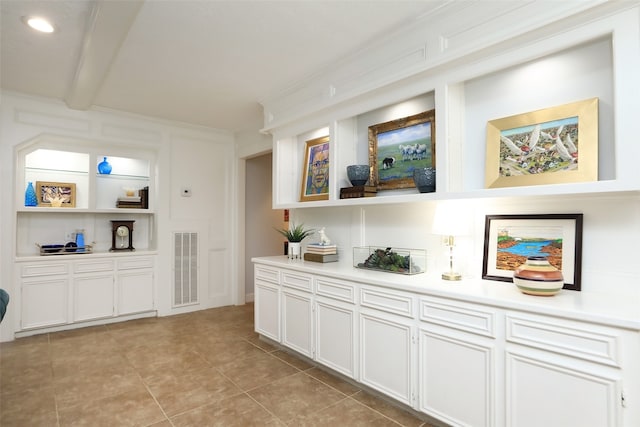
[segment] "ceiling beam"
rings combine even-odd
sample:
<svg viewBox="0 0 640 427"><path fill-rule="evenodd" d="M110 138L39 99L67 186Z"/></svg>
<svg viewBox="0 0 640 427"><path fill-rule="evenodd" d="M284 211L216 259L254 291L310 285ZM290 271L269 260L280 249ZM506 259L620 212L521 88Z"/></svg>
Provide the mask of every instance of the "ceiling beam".
<svg viewBox="0 0 640 427"><path fill-rule="evenodd" d="M87 21L83 43L75 73L65 97L65 101L69 108L81 110L86 110L91 106L106 77L111 65L127 35L144 1L140 0L117 1L101 0L95 2Z"/></svg>

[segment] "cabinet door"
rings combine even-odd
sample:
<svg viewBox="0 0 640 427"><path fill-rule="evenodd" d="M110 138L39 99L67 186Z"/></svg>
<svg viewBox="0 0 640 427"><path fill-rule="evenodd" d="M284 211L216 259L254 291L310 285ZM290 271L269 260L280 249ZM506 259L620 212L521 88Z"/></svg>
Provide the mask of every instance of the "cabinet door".
<svg viewBox="0 0 640 427"><path fill-rule="evenodd" d="M283 325L282 344L283 344L308 357L313 359L313 325L312 298L310 293L291 290L283 287L282 294L282 319Z"/></svg>
<svg viewBox="0 0 640 427"><path fill-rule="evenodd" d="M357 319L353 305L318 298L316 302L316 360L321 363L351 378L356 379L356 331Z"/></svg>
<svg viewBox="0 0 640 427"><path fill-rule="evenodd" d="M548 353L526 348L515 349L506 352L506 392L507 426L534 427L544 426L549 427L579 426L584 427L611 427L623 425L620 414L621 379L619 370Z"/></svg>
<svg viewBox="0 0 640 427"><path fill-rule="evenodd" d="M281 342L280 329L280 286L265 282L261 280L255 280L254 287L254 326L256 332L277 342Z"/></svg>
<svg viewBox="0 0 640 427"><path fill-rule="evenodd" d="M26 279L21 282L21 328L26 329L64 324L68 323L69 280L67 276L61 276L57 278L48 279Z"/></svg>
<svg viewBox="0 0 640 427"><path fill-rule="evenodd" d="M119 272L117 281L118 291L118 314L121 315L149 311L154 309L154 276L152 270L133 270L125 272Z"/></svg>
<svg viewBox="0 0 640 427"><path fill-rule="evenodd" d="M414 328L409 321L399 317L362 309L360 316L360 378L361 382L408 405L413 407L413 383L414 371L413 364L415 359L413 342Z"/></svg>
<svg viewBox="0 0 640 427"><path fill-rule="evenodd" d="M78 276L73 278L74 300L74 321L82 321L110 317L114 315L114 277L112 272L85 276Z"/></svg>
<svg viewBox="0 0 640 427"><path fill-rule="evenodd" d="M420 373L420 410L453 425L482 426L495 426L492 409L495 405L494 391L495 367L495 352L493 340L477 337L447 328L439 328L432 325L425 325L420 331L419 369Z"/></svg>

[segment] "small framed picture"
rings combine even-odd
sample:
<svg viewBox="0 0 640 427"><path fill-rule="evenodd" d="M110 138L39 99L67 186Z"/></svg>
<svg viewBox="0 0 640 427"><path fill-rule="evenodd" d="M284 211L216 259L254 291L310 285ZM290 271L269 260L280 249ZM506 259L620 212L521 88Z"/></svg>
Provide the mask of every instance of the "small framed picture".
<svg viewBox="0 0 640 427"><path fill-rule="evenodd" d="M485 222L483 265L482 278L484 279L513 282L513 271L525 262L529 256L545 256L552 265L562 272L564 280L564 289L580 291L581 287L581 263L583 214L540 214L538 215L487 215Z"/></svg>
<svg viewBox="0 0 640 427"><path fill-rule="evenodd" d="M373 180L378 190L389 190L407 188L415 188L413 177L414 170L430 167L435 169L435 109L414 115L370 126L368 130L369 150L369 162Z"/></svg>
<svg viewBox="0 0 640 427"><path fill-rule="evenodd" d="M582 101L549 108L489 121L487 125L487 136L485 186L490 188L524 186L592 181L598 180L598 97Z"/></svg>
<svg viewBox="0 0 640 427"><path fill-rule="evenodd" d="M76 184L74 183L46 182L38 181L36 183L36 192L39 207L75 207L76 195Z"/></svg>
<svg viewBox="0 0 640 427"><path fill-rule="evenodd" d="M301 193L300 200L303 201L326 200L329 198L329 179L330 163L329 150L330 146L329 141L329 136L325 136L306 141L306 148L303 162L302 171Z"/></svg>

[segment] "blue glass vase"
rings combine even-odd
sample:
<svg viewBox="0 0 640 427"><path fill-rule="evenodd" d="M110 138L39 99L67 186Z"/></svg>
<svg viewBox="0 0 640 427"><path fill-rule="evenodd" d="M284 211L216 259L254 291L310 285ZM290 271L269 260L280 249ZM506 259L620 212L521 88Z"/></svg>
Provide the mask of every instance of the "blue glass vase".
<svg viewBox="0 0 640 427"><path fill-rule="evenodd" d="M37 198L35 190L33 186L32 182L28 182L28 184L25 193L25 206L37 206Z"/></svg>
<svg viewBox="0 0 640 427"><path fill-rule="evenodd" d="M108 157L104 157L102 163L101 161L98 165L98 172L101 174L110 174L112 170L112 166L108 163L107 158Z"/></svg>

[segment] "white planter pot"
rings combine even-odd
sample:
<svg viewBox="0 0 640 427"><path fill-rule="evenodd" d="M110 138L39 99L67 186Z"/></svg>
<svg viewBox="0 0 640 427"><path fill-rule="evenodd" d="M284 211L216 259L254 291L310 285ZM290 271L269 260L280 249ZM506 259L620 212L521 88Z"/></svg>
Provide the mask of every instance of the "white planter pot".
<svg viewBox="0 0 640 427"><path fill-rule="evenodd" d="M289 242L288 245L288 257L291 259L297 259L301 258L301 243L299 242Z"/></svg>

